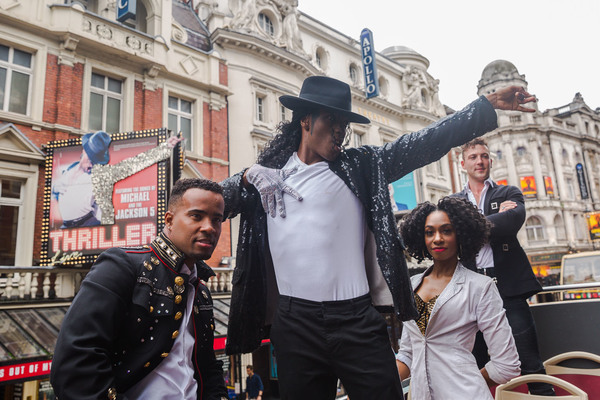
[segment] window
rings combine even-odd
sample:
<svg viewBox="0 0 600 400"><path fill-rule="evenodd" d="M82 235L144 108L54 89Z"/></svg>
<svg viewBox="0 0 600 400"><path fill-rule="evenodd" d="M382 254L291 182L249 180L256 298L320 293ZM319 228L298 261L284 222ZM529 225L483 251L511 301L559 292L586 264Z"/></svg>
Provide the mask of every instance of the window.
<svg viewBox="0 0 600 400"><path fill-rule="evenodd" d="M16 180L0 178L0 223L3 228L0 231L0 265L15 265L17 242L18 225L21 206L23 205L22 192L22 183Z"/></svg>
<svg viewBox="0 0 600 400"><path fill-rule="evenodd" d="M326 70L328 66L328 60L326 51L321 47L316 48L315 57L315 61L317 66L323 70Z"/></svg>
<svg viewBox="0 0 600 400"><path fill-rule="evenodd" d="M567 199L571 200L575 200L575 189L573 184L573 180L570 178L566 178L565 181L567 188Z"/></svg>
<svg viewBox="0 0 600 400"><path fill-rule="evenodd" d="M266 14L262 13L261 12L258 16L259 25L268 35L273 36L274 34L274 28L273 24L271 20Z"/></svg>
<svg viewBox="0 0 600 400"><path fill-rule="evenodd" d="M169 96L168 101L168 128L174 132L181 132L182 136L185 140L185 150L192 150L192 102L178 98L173 96Z"/></svg>
<svg viewBox="0 0 600 400"><path fill-rule="evenodd" d="M260 96L256 96L256 119L259 121L264 122L265 120L264 107L264 98Z"/></svg>
<svg viewBox="0 0 600 400"><path fill-rule="evenodd" d="M387 79L383 77L380 77L378 81L380 92L383 96L387 96L389 92L389 85Z"/></svg>
<svg viewBox="0 0 600 400"><path fill-rule="evenodd" d="M0 110L23 114L27 114L28 110L28 103L32 70L32 65L33 59L32 54L16 49L2 45L0 45Z"/></svg>
<svg viewBox="0 0 600 400"><path fill-rule="evenodd" d="M352 83L352 84L357 85L358 83L358 69L356 65L355 64L351 64L349 67L349 76Z"/></svg>
<svg viewBox="0 0 600 400"><path fill-rule="evenodd" d="M96 73L92 73L90 90L89 129L93 131L103 130L109 133L116 133L120 131L121 112L123 82L119 80Z"/></svg>
<svg viewBox="0 0 600 400"><path fill-rule="evenodd" d="M516 123L521 122L521 116L519 115L511 115L509 118L510 123Z"/></svg>
<svg viewBox="0 0 600 400"><path fill-rule="evenodd" d="M519 146L518 148L517 146L516 152L518 156L523 156L527 154L527 151L525 147L521 146Z"/></svg>
<svg viewBox="0 0 600 400"><path fill-rule="evenodd" d="M545 239L544 231L544 227L541 221L538 217L532 216L526 222L526 227L527 239L530 241L539 241Z"/></svg>
<svg viewBox="0 0 600 400"><path fill-rule="evenodd" d="M502 152L501 150L497 150L496 153L497 159L500 160L502 159Z"/></svg>
<svg viewBox="0 0 600 400"><path fill-rule="evenodd" d="M554 219L554 224L556 235L557 240L560 241L566 240L566 233L563 221L561 216L560 215L556 215Z"/></svg>
<svg viewBox="0 0 600 400"><path fill-rule="evenodd" d="M280 105L280 121L282 122L287 120L287 116L286 107L282 105Z"/></svg>

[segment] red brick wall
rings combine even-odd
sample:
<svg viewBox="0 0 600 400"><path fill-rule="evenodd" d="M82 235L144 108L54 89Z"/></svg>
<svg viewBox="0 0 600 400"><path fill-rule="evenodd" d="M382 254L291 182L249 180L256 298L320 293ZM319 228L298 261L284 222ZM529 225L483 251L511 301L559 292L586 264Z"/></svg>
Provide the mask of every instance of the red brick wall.
<svg viewBox="0 0 600 400"><path fill-rule="evenodd" d="M224 62L220 62L219 65L219 84L227 86L228 84L228 71L227 66Z"/></svg>
<svg viewBox="0 0 600 400"><path fill-rule="evenodd" d="M162 121L162 100L163 90L158 88L153 91L145 89L142 81L135 81L134 106L134 130L140 130L160 128L164 125Z"/></svg>
<svg viewBox="0 0 600 400"><path fill-rule="evenodd" d="M81 128L82 101L83 91L83 64L77 63L72 67L65 64L58 64L58 56L49 54L47 58L46 81L46 85L44 93L44 105L43 118L44 122L55 123L76 128Z"/></svg>

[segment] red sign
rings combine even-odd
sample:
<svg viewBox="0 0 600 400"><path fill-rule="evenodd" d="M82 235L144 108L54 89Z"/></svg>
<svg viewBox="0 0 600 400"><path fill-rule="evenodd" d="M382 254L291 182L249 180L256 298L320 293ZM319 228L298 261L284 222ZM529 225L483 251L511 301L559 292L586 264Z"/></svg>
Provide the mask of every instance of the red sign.
<svg viewBox="0 0 600 400"><path fill-rule="evenodd" d="M44 204L44 222L42 230L42 263L48 265L66 265L94 261L96 256L106 249L113 247L138 246L150 243L162 226L162 216L165 211L168 186L168 160L171 150L161 151L158 145L167 139L167 129L149 131L122 133L110 136L105 133L92 144L96 147L89 149L94 138L87 139L89 134L80 139L55 142L50 142L46 165L46 186Z"/></svg>
<svg viewBox="0 0 600 400"><path fill-rule="evenodd" d="M45 360L43 361L39 361L27 363L4 366L0 366L0 383L15 380L21 380L34 377L36 378L49 376L51 367L52 360Z"/></svg>

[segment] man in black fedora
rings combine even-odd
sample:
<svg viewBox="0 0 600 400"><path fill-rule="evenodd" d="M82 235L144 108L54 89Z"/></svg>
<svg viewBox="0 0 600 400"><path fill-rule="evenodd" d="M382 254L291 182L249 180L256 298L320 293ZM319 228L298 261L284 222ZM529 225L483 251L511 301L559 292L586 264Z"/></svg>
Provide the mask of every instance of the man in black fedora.
<svg viewBox="0 0 600 400"><path fill-rule="evenodd" d="M350 123L370 123L368 119L351 111L351 91L347 84L328 77L309 77L304 81L299 97L283 96L279 99L284 106L293 110L292 120L280 125L278 134L260 154L256 164L223 182L226 206L225 213L230 218L241 213L240 230L228 333L227 350L228 354L252 352L270 334L277 359L280 391L283 399L334 399L338 377L352 399L401 399L402 393L385 322L375 307L392 310L403 320L417 317L403 250L389 200L388 184L413 170L439 159L452 148L497 127L495 108L530 111L520 105L536 99L520 87L513 86L479 98L464 109L418 132L400 136L396 141L380 147L372 146L344 149Z"/></svg>
<svg viewBox="0 0 600 400"><path fill-rule="evenodd" d="M114 210L112 201L113 187L115 183L144 169L155 163L170 157L172 149L183 139L174 135L158 146L114 165L108 165L110 159L109 148L111 141L111 136L102 130L82 136L82 150L80 159L63 169L59 178L53 183L52 194L57 203L60 214L63 221L61 228L74 228L114 223Z"/></svg>

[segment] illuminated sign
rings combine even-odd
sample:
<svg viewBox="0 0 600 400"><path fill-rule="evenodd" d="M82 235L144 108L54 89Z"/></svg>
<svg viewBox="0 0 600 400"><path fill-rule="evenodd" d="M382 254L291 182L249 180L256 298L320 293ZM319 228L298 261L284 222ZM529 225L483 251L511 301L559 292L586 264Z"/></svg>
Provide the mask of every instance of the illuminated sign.
<svg viewBox="0 0 600 400"><path fill-rule="evenodd" d="M507 179L502 179L495 182L497 183L497 184L501 186L507 186L508 184Z"/></svg>
<svg viewBox="0 0 600 400"><path fill-rule="evenodd" d="M587 199L589 198L589 194L585 177L585 173L583 169L583 167L581 163L577 163L579 164L576 164L576 171L582 200L583 199Z"/></svg>
<svg viewBox="0 0 600 400"><path fill-rule="evenodd" d="M136 0L118 0L117 9L117 19L119 22L123 22L129 19L135 19L136 15Z"/></svg>
<svg viewBox="0 0 600 400"><path fill-rule="evenodd" d="M42 361L38 361L4 366L0 366L0 383L16 380L22 380L32 378L40 378L49 376L51 367L52 360L46 360Z"/></svg>
<svg viewBox="0 0 600 400"><path fill-rule="evenodd" d="M97 255L110 247L138 246L150 243L162 228L169 185L169 159L172 152L164 145L158 146L167 139L168 129L161 129L115 134L111 137L94 134L88 138L64 140L49 142L46 163L46 185L44 193L44 215L41 234L42 244L41 265L71 265L94 261ZM173 164L175 169L182 167L180 160Z"/></svg>
<svg viewBox="0 0 600 400"><path fill-rule="evenodd" d="M377 72L372 32L366 28L361 31L360 39L362 51L362 59L365 81L365 87L366 99L379 96L379 86L377 76Z"/></svg>

